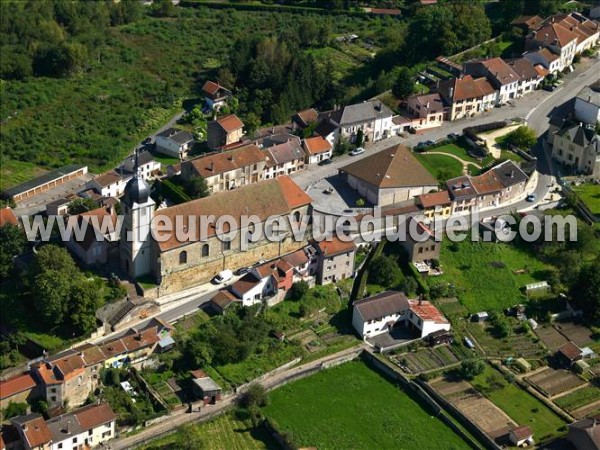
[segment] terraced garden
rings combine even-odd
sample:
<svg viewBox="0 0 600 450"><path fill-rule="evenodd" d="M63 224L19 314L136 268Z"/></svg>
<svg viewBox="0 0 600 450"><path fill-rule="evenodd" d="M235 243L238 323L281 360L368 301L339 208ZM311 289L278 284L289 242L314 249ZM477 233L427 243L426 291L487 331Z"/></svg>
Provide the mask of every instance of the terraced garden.
<svg viewBox="0 0 600 450"><path fill-rule="evenodd" d="M452 345L441 345L431 349L430 348L404 354L392 356L390 359L404 369L408 369L409 372L415 374L443 368L459 363L461 360L472 356L471 352L460 344Z"/></svg>
<svg viewBox="0 0 600 450"><path fill-rule="evenodd" d="M569 412L571 412L597 401L600 400L600 388L596 385L590 384L590 385L576 390L553 400L555 404Z"/></svg>
<svg viewBox="0 0 600 450"><path fill-rule="evenodd" d="M499 339L493 335L493 326L487 323L483 324L468 322L467 329L488 357L489 356L496 356L501 358L510 357L523 357L527 359L537 359L544 356L546 352L540 344L534 342L530 336L525 333L519 332L516 326L509 338Z"/></svg>

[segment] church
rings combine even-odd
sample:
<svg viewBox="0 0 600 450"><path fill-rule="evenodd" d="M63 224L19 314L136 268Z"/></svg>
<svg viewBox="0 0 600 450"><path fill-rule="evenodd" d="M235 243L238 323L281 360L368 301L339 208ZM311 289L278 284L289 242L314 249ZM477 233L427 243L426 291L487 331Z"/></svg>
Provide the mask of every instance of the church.
<svg viewBox="0 0 600 450"><path fill-rule="evenodd" d="M242 215L255 215L260 221L260 226L264 226L266 218L276 216L298 221L311 216L311 198L287 176L283 176L165 208L157 209L150 195L150 188L137 170L132 179L127 183L121 202L121 213L124 217L119 242L121 268L132 278L151 276L159 287L157 292L160 296L179 291L208 281L219 272L226 269L234 270L252 265L259 261L275 258L297 250L307 244L306 240L297 241L290 235L277 242L268 241L263 235L243 249L241 240L254 232L254 226L236 229L218 230L214 223L210 223L205 237L198 230L195 239L180 238L174 230L165 238L152 232L153 218L157 215L171 219L173 224L180 223L186 232L189 226L201 226L200 216L217 218L227 215L235 219L240 227ZM235 238L229 241L222 238L225 233L237 232Z"/></svg>

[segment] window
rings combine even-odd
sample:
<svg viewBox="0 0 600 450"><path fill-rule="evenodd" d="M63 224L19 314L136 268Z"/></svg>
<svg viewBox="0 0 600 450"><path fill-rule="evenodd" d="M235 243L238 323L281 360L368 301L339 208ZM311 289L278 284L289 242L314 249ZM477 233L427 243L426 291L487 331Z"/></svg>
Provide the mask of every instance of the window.
<svg viewBox="0 0 600 450"><path fill-rule="evenodd" d="M179 255L179 264L186 264L187 262L187 252L185 251L181 251Z"/></svg>
<svg viewBox="0 0 600 450"><path fill-rule="evenodd" d="M72 441L75 445L77 442L77 437L74 437L72 440Z"/></svg>
<svg viewBox="0 0 600 450"><path fill-rule="evenodd" d="M209 244L205 243L207 244L203 244L201 252L202 257L206 257L209 256Z"/></svg>
<svg viewBox="0 0 600 450"><path fill-rule="evenodd" d="M63 444L61 443L59 443L58 446L59 449L62 449L63 448Z"/></svg>
<svg viewBox="0 0 600 450"><path fill-rule="evenodd" d="M231 241L225 241L221 244L223 244L223 251L227 251L231 249Z"/></svg>
<svg viewBox="0 0 600 450"><path fill-rule="evenodd" d="M419 247L418 252L420 254L424 253L423 252L423 247Z"/></svg>
<svg viewBox="0 0 600 450"><path fill-rule="evenodd" d="M93 430L91 429L88 431L88 435L91 436L93 434Z"/></svg>
<svg viewBox="0 0 600 450"><path fill-rule="evenodd" d="M51 401L54 402L55 402L57 397L55 396L51 396Z"/></svg>
<svg viewBox="0 0 600 450"><path fill-rule="evenodd" d="M296 211L295 213L294 211L294 218L295 222L300 222L301 218L301 214L300 211Z"/></svg>

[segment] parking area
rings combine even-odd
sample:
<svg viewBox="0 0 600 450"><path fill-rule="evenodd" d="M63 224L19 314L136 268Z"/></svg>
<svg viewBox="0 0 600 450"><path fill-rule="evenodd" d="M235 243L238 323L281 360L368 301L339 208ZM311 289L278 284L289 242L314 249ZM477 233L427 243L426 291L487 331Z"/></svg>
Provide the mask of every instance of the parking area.
<svg viewBox="0 0 600 450"><path fill-rule="evenodd" d="M357 202L361 197L352 189L335 173L328 176L318 181L312 185L308 193L313 200L313 207L320 211L325 211L339 215L351 213L359 213L365 208L373 207L366 202L364 206L358 207Z"/></svg>

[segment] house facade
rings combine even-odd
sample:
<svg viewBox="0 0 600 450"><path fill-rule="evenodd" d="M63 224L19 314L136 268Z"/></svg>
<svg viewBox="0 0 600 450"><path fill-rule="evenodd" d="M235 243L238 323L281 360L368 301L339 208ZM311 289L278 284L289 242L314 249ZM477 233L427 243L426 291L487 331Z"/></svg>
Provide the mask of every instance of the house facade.
<svg viewBox="0 0 600 450"><path fill-rule="evenodd" d="M209 109L214 110L219 110L226 105L228 101L232 96L232 94L230 90L222 86L218 82L214 82L209 80L205 82L202 89L205 96L205 104Z"/></svg>
<svg viewBox="0 0 600 450"><path fill-rule="evenodd" d="M329 240L324 240L313 245L317 250L318 268L318 283L324 285L334 283L341 280L352 277L354 273L354 264L356 248L353 241L345 242L334 236Z"/></svg>
<svg viewBox="0 0 600 450"><path fill-rule="evenodd" d="M266 156L264 179L274 178L283 175L289 175L305 168L305 163L306 155L299 138L295 136L290 136L288 141L271 146L263 150Z"/></svg>
<svg viewBox="0 0 600 450"><path fill-rule="evenodd" d="M448 107L446 118L451 121L477 115L482 109L483 100L485 95L480 86L470 74L462 77L445 80L439 83L437 88Z"/></svg>
<svg viewBox="0 0 600 450"><path fill-rule="evenodd" d="M577 95L575 99L574 112L577 119L589 125L594 125L600 121L600 81L598 81L590 86L588 86L583 88Z"/></svg>
<svg viewBox="0 0 600 450"><path fill-rule="evenodd" d="M194 136L189 132L172 128L170 128L156 135L155 144L156 151L182 160L187 157L188 153L193 147L195 143Z"/></svg>
<svg viewBox="0 0 600 450"><path fill-rule="evenodd" d="M82 240L77 239L76 233L70 236L70 239L65 243L67 248L81 261L86 265L105 264L108 260L108 254L111 244L117 242L119 238L117 231L117 215L114 207L102 207L73 216L68 217L67 221L73 224L73 229L78 226L85 227L85 233Z"/></svg>
<svg viewBox="0 0 600 450"><path fill-rule="evenodd" d="M351 143L355 142L359 130L362 130L365 141L370 141L374 142L391 136L393 126L392 121L393 113L386 105L379 101L370 100L359 104L349 105L337 110L321 114L319 119L328 123L339 131L336 139L340 137L348 139ZM321 134L324 137L328 137Z"/></svg>
<svg viewBox="0 0 600 450"><path fill-rule="evenodd" d="M223 148L240 142L244 134L243 130L244 124L235 114L225 116L221 117L208 123L207 138L207 145L210 150L219 150Z"/></svg>
<svg viewBox="0 0 600 450"><path fill-rule="evenodd" d="M315 136L308 138L304 139L303 144L304 149L306 154L306 160L308 164L315 164L332 157L333 150L333 146L328 140L321 136Z"/></svg>
<svg viewBox="0 0 600 450"><path fill-rule="evenodd" d="M565 124L565 125L553 135L552 148L552 156L554 160L568 167L575 172L595 176L600 176L600 137L596 132L594 127L580 123Z"/></svg>
<svg viewBox="0 0 600 450"><path fill-rule="evenodd" d="M442 98L439 93L431 93L433 94L417 95L413 95L407 99L407 108L412 120L412 127L417 130L426 129L440 126L443 124L445 113L445 106Z"/></svg>
<svg viewBox="0 0 600 450"><path fill-rule="evenodd" d="M412 217L410 217L407 222L406 239L400 241L401 245L407 253L409 262L427 262L439 259L441 245L441 241L436 240L434 233L426 225ZM412 234L410 230L415 230Z"/></svg>
<svg viewBox="0 0 600 450"><path fill-rule="evenodd" d="M196 176L200 176L205 180L210 193L215 193L234 189L261 181L265 178L265 173L267 166L267 155L256 146L252 144L224 152L211 154L181 163L181 174L184 180L189 180Z"/></svg>
<svg viewBox="0 0 600 450"><path fill-rule="evenodd" d="M468 62L464 64L464 70L466 74L476 77L485 77L497 92L497 104L504 104L513 99L519 98L522 94L519 88L522 82L521 78L502 58L492 58L485 60Z"/></svg>
<svg viewBox="0 0 600 450"><path fill-rule="evenodd" d="M147 181L154 179L161 169L161 163L155 160L152 154L148 151L143 151L138 154L138 167L142 178ZM119 169L119 173L132 176L135 172L135 155L133 155L123 161Z"/></svg>
<svg viewBox="0 0 600 450"><path fill-rule="evenodd" d="M524 54L523 57L531 61L535 66L540 65L546 69L550 74L555 74L562 70L560 56L553 53L546 48L542 48L535 51L529 51Z"/></svg>
<svg viewBox="0 0 600 450"><path fill-rule="evenodd" d="M448 218L452 213L452 201L447 190L442 190L442 191L420 195L416 199L417 205L421 208L422 212L426 218L432 220L435 218Z"/></svg>
<svg viewBox="0 0 600 450"><path fill-rule="evenodd" d="M86 188L93 190L103 197L111 197L118 198L123 195L127 182L131 179L131 175L118 173L117 171L112 170L96 177L87 183Z"/></svg>

